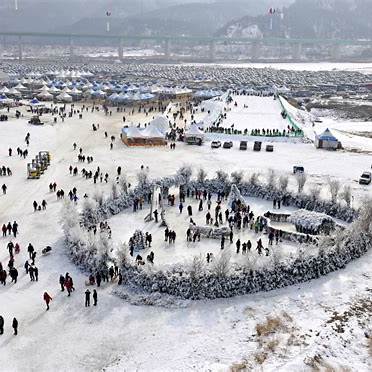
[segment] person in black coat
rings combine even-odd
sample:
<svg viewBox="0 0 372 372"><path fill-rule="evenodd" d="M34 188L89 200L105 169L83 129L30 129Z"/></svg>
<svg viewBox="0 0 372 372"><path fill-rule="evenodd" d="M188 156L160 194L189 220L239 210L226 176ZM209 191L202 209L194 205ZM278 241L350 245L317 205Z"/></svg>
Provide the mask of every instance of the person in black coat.
<svg viewBox="0 0 372 372"><path fill-rule="evenodd" d="M14 331L14 335L17 335L18 333L18 322L16 318L14 316L12 323L12 327Z"/></svg>
<svg viewBox="0 0 372 372"><path fill-rule="evenodd" d="M90 297L91 293L89 289L88 288L85 292L85 307L89 307L90 305Z"/></svg>
<svg viewBox="0 0 372 372"><path fill-rule="evenodd" d="M192 207L190 204L187 208L188 214L188 216L192 216Z"/></svg>
<svg viewBox="0 0 372 372"><path fill-rule="evenodd" d="M0 334L1 336L4 332L4 319L0 314Z"/></svg>
<svg viewBox="0 0 372 372"><path fill-rule="evenodd" d="M92 294L93 300L93 305L96 306L97 306L97 301L98 299L97 292L94 288L93 292L93 296Z"/></svg>
<svg viewBox="0 0 372 372"><path fill-rule="evenodd" d="M63 275L60 275L59 282L59 283L61 287L61 291L64 291L64 287L65 279Z"/></svg>

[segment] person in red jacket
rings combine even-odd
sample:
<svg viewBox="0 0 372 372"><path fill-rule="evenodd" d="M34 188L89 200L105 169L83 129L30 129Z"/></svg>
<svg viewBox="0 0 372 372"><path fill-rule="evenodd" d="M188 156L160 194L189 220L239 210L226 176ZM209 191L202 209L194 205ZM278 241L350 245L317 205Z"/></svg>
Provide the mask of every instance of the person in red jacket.
<svg viewBox="0 0 372 372"><path fill-rule="evenodd" d="M45 310L49 310L49 304L52 299L52 297L46 292L44 292L43 298L47 306L47 309Z"/></svg>

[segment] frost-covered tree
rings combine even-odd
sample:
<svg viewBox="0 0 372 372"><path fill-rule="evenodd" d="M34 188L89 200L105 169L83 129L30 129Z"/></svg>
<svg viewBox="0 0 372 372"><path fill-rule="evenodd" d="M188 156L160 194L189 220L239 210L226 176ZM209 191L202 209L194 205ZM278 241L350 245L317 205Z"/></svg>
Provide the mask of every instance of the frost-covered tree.
<svg viewBox="0 0 372 372"><path fill-rule="evenodd" d="M372 200L370 197L369 199L365 199L363 202L362 207L359 213L359 218L353 223L351 227L352 231L356 233L357 234L364 233L368 234L372 234Z"/></svg>
<svg viewBox="0 0 372 372"><path fill-rule="evenodd" d="M267 175L267 185L270 189L274 189L276 186L276 175L274 170L273 169L269 169Z"/></svg>
<svg viewBox="0 0 372 372"><path fill-rule="evenodd" d="M205 262L204 258L200 255L194 257L192 262L190 266L190 270L189 272L191 280L194 281L201 277L205 272Z"/></svg>
<svg viewBox="0 0 372 372"><path fill-rule="evenodd" d="M311 186L309 190L309 194L312 200L314 201L319 200L320 196L321 189L320 189L319 185L315 185L315 184Z"/></svg>
<svg viewBox="0 0 372 372"><path fill-rule="evenodd" d="M279 178L279 184L280 190L284 193L286 192L288 187L289 181L289 179L287 175L281 175Z"/></svg>
<svg viewBox="0 0 372 372"><path fill-rule="evenodd" d="M192 170L191 166L188 165L184 165L178 169L177 174L179 176L183 177L184 182L182 183L185 185L186 185L190 182L192 175Z"/></svg>
<svg viewBox="0 0 372 372"><path fill-rule="evenodd" d="M327 181L328 183L329 191L331 195L331 201L336 204L338 195L340 188L340 182L336 179L332 179L329 177Z"/></svg>
<svg viewBox="0 0 372 372"><path fill-rule="evenodd" d="M217 180L221 182L222 183L226 183L227 181L229 176L228 175L225 171L221 170L217 170L216 173Z"/></svg>
<svg viewBox="0 0 372 372"><path fill-rule="evenodd" d="M230 270L230 261L231 257L229 251L227 250L223 250L220 254L215 260L212 268L213 272L216 276L221 278L225 277L229 274Z"/></svg>
<svg viewBox="0 0 372 372"><path fill-rule="evenodd" d="M75 205L69 201L65 200L63 204L61 211L61 219L60 219L64 233L66 236L70 231L70 230L74 228L79 226L80 220L79 214L77 210Z"/></svg>
<svg viewBox="0 0 372 372"><path fill-rule="evenodd" d="M149 177L148 172L144 171L146 170L141 170L141 171L137 173L137 177L138 185L139 188L142 188L149 184Z"/></svg>
<svg viewBox="0 0 372 372"><path fill-rule="evenodd" d="M119 195L117 185L116 183L112 183L111 188L111 195L112 199L117 199Z"/></svg>
<svg viewBox="0 0 372 372"><path fill-rule="evenodd" d="M97 191L93 194L93 200L95 200L99 206L103 206L104 196L102 191L95 190Z"/></svg>
<svg viewBox="0 0 372 372"><path fill-rule="evenodd" d="M126 177L122 175L119 179L119 187L122 194L127 194L128 190L128 184L127 179Z"/></svg>
<svg viewBox="0 0 372 372"><path fill-rule="evenodd" d="M295 177L297 184L298 188L298 192L299 194L302 193L303 190L307 180L307 177L305 173L296 173Z"/></svg>
<svg viewBox="0 0 372 372"><path fill-rule="evenodd" d="M202 184L204 183L207 177L207 172L202 168L201 167L198 171L197 176L197 181Z"/></svg>
<svg viewBox="0 0 372 372"><path fill-rule="evenodd" d="M119 245L116 255L117 259L118 266L121 267L125 266L128 261L128 254L129 250L128 246L124 241L123 243Z"/></svg>
<svg viewBox="0 0 372 372"><path fill-rule="evenodd" d="M348 207L352 206L351 205L351 197L352 199L351 191L351 187L349 185L345 185L342 190L340 194L341 199L345 201Z"/></svg>
<svg viewBox="0 0 372 372"><path fill-rule="evenodd" d="M132 237L132 239L134 251L144 250L145 248L145 237L142 231L137 229Z"/></svg>
<svg viewBox="0 0 372 372"><path fill-rule="evenodd" d="M253 172L250 176L249 180L250 184L254 186L258 185L259 181L259 173L255 172Z"/></svg>
<svg viewBox="0 0 372 372"><path fill-rule="evenodd" d="M241 171L235 171L231 173L231 179L233 183L238 185L242 182L243 178L243 172Z"/></svg>
<svg viewBox="0 0 372 372"><path fill-rule="evenodd" d="M94 225L98 223L99 219L98 215L97 202L94 200L89 198L85 198L83 202L82 211L82 219L85 226L90 225Z"/></svg>

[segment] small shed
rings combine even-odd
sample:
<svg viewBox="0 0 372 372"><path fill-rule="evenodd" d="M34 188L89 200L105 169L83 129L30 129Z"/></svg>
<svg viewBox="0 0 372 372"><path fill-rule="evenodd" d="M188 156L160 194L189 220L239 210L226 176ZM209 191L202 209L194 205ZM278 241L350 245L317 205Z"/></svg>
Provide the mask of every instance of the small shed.
<svg viewBox="0 0 372 372"><path fill-rule="evenodd" d="M342 146L340 141L333 135L331 131L327 128L324 132L320 134L315 136L315 147L318 148L330 150L336 150L341 148Z"/></svg>

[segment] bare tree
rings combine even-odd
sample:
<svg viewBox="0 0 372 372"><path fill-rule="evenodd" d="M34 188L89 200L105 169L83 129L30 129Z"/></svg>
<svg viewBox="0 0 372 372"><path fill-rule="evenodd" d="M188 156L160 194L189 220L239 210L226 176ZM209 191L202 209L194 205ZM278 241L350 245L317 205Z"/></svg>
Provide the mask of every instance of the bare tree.
<svg viewBox="0 0 372 372"><path fill-rule="evenodd" d="M337 202L337 199L340 188L340 182L336 179L331 179L329 176L328 180L328 184L332 202L335 203Z"/></svg>
<svg viewBox="0 0 372 372"><path fill-rule="evenodd" d="M141 171L137 173L137 178L138 184L141 188L149 183L149 178L148 174L145 170L141 170Z"/></svg>
<svg viewBox="0 0 372 372"><path fill-rule="evenodd" d="M127 244L124 241L119 247L117 251L117 259L119 267L121 267L125 265L128 261L128 253L129 249Z"/></svg>
<svg viewBox="0 0 372 372"><path fill-rule="evenodd" d="M289 181L289 179L287 175L281 175L279 178L279 185L280 189L282 192L286 192L288 187Z"/></svg>
<svg viewBox="0 0 372 372"><path fill-rule="evenodd" d="M313 185L309 190L309 194L311 198L313 201L318 200L319 200L320 196L321 189L320 189L319 185Z"/></svg>
<svg viewBox="0 0 372 372"><path fill-rule="evenodd" d="M269 169L268 171L267 178L267 185L272 189L274 189L276 186L276 175L274 170L273 169Z"/></svg>
<svg viewBox="0 0 372 372"><path fill-rule="evenodd" d="M184 165L178 169L177 174L183 177L185 185L189 183L191 179L192 174L192 170L191 166L187 165Z"/></svg>
<svg viewBox="0 0 372 372"><path fill-rule="evenodd" d="M352 206L351 205L351 197L352 199L351 191L351 187L349 185L345 185L342 190L340 194L341 199L345 201L348 207Z"/></svg>
<svg viewBox="0 0 372 372"><path fill-rule="evenodd" d="M213 270L214 274L218 277L226 277L228 274L230 270L230 254L227 250L223 250L220 255L216 259L214 262L213 266Z"/></svg>
<svg viewBox="0 0 372 372"><path fill-rule="evenodd" d="M231 178L233 183L237 184L237 185L241 183L243 179L243 172L241 171L235 171L231 173Z"/></svg>
<svg viewBox="0 0 372 372"><path fill-rule="evenodd" d="M102 205L104 200L104 196L102 191L98 191L98 190L93 194L93 198L98 204L100 206Z"/></svg>
<svg viewBox="0 0 372 372"><path fill-rule="evenodd" d="M255 186L258 185L259 181L259 173L255 172L254 172L250 175L250 179L249 179L251 184Z"/></svg>
<svg viewBox="0 0 372 372"><path fill-rule="evenodd" d="M190 277L192 280L196 280L198 278L204 273L205 269L205 262L204 258L200 255L194 257L192 262L190 266Z"/></svg>
<svg viewBox="0 0 372 372"><path fill-rule="evenodd" d="M307 179L307 177L305 173L296 173L296 175L295 176L298 188L298 192L299 194L302 193L303 190Z"/></svg>
<svg viewBox="0 0 372 372"><path fill-rule="evenodd" d="M111 188L111 194L113 199L117 199L118 197L118 192L116 183L112 183Z"/></svg>
<svg viewBox="0 0 372 372"><path fill-rule="evenodd" d="M229 176L228 175L225 171L221 170L217 170L219 171L216 171L217 179L222 182L225 183L228 179Z"/></svg>
<svg viewBox="0 0 372 372"><path fill-rule="evenodd" d="M207 177L207 172L202 168L201 168L198 170L197 179L198 182L203 184L205 181Z"/></svg>
<svg viewBox="0 0 372 372"><path fill-rule="evenodd" d="M127 180L125 176L121 176L119 180L119 186L122 193L125 194L128 192L128 187Z"/></svg>

